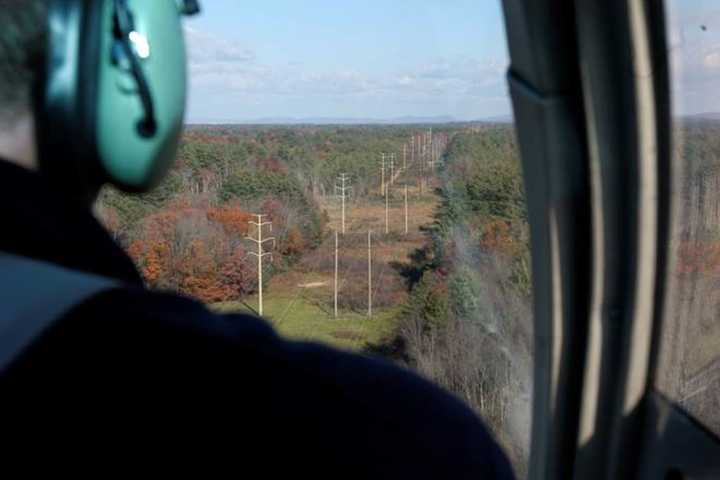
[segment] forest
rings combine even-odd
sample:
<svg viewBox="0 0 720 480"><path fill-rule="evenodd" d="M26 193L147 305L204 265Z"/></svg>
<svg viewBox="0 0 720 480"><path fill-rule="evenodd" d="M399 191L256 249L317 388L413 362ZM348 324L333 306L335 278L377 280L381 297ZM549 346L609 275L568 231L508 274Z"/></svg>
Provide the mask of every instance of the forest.
<svg viewBox="0 0 720 480"><path fill-rule="evenodd" d="M332 196L338 175L345 172L354 179L353 198L366 196L379 175L377 165L380 152L398 150L410 133L399 128L338 128L190 127L184 136L175 167L167 179L152 193L138 197L126 195L111 189L103 191L97 208L98 214L119 242L130 252L150 286L184 293L209 303L239 299L254 290L252 275L248 276L242 263L247 245L242 240L249 232L251 215L258 212L268 215L274 225L278 253L270 266L270 278L273 272L285 269L306 252L318 246L326 233L327 219L316 199Z"/></svg>
<svg viewBox="0 0 720 480"><path fill-rule="evenodd" d="M658 366L657 385L661 391L688 411L706 427L716 434L720 434L720 361L720 324L718 317L720 306L720 121L688 118L679 121L675 133L675 175L676 179L673 210L674 219L670 245L672 256L667 288L669 292Z"/></svg>
<svg viewBox="0 0 720 480"><path fill-rule="evenodd" d="M518 473L524 474L529 446L531 371L531 288L528 226L521 169L513 129L508 126L492 126L473 132L459 132L449 144L436 191L439 201L431 222L422 228L426 239L424 246L411 254L409 262L402 266L411 292L397 328L395 344L403 346L404 362L459 395L490 424L499 440L509 451Z"/></svg>
<svg viewBox="0 0 720 480"><path fill-rule="evenodd" d="M531 292L528 231L521 170L511 124L452 124L427 126L190 126L185 132L175 166L168 178L153 192L137 197L106 188L96 205L96 213L134 260L149 287L189 295L220 311L257 313L258 275L255 242L257 213L273 227L263 234L274 237L263 271L265 317L284 335L386 357L415 370L457 394L488 421L498 439L508 448L519 473L525 469L530 424ZM346 196L347 227L335 243L334 232L343 231L340 195ZM344 175L350 187L338 191L340 175Z"/></svg>
<svg viewBox="0 0 720 480"><path fill-rule="evenodd" d="M173 172L154 192L137 198L106 188L96 205L96 213L136 263L149 286L194 297L221 312L257 313L258 274L252 239L257 233L253 215L262 213L272 225L271 255L264 265L265 316L282 335L302 340L324 342L372 355L382 355L420 373L454 392L486 419L499 441L508 448L517 472L524 473L529 448L532 336L529 236L520 163L511 124L454 124L398 126L192 126L186 130ZM677 126L675 147L677 179L667 315L660 358L658 387L717 432L720 384L719 331L717 321L720 261L720 123L688 119ZM347 205L347 231L335 242L334 233L341 231L341 194ZM348 188L340 194L340 175L346 177Z"/></svg>

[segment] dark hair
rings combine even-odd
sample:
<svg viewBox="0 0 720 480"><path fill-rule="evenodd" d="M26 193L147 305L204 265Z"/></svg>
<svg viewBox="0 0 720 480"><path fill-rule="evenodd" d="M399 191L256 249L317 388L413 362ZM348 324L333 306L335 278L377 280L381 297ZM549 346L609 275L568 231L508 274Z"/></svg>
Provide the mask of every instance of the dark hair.
<svg viewBox="0 0 720 480"><path fill-rule="evenodd" d="M47 0L0 0L0 119L3 123L10 122L16 114L31 109L32 88L42 67L46 45L46 30Z"/></svg>

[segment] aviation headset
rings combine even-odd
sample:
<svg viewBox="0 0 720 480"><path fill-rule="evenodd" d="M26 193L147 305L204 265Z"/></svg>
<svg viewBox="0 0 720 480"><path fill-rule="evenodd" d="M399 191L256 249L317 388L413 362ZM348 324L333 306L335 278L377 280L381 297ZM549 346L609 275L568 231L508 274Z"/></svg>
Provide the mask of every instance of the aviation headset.
<svg viewBox="0 0 720 480"><path fill-rule="evenodd" d="M186 54L180 16L199 13L197 0L48 0L47 52L42 72L35 87L35 110L40 171L90 199L103 183L110 183L124 190L134 192L146 191L160 181L172 164L181 133L186 99Z"/></svg>

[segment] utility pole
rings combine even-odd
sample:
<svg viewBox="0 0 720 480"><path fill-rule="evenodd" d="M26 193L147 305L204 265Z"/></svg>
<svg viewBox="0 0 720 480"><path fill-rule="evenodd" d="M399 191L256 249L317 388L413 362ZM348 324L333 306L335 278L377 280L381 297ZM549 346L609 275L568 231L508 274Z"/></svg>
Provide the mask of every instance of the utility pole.
<svg viewBox="0 0 720 480"><path fill-rule="evenodd" d="M338 271L339 255L338 253L339 249L339 245L338 232L336 229L335 234L335 260L334 283L334 316L337 320L338 314Z"/></svg>
<svg viewBox="0 0 720 480"><path fill-rule="evenodd" d="M386 154L382 153L381 177L381 195L385 196L385 178L386 158Z"/></svg>
<svg viewBox="0 0 720 480"><path fill-rule="evenodd" d="M431 130L426 133L426 161L430 162L432 158L431 148L432 144L432 132Z"/></svg>
<svg viewBox="0 0 720 480"><path fill-rule="evenodd" d="M385 234L387 235L389 232L389 202L390 192L386 190L386 194L385 198L386 202L385 208Z"/></svg>
<svg viewBox="0 0 720 480"><path fill-rule="evenodd" d="M411 164L414 164L415 162L415 150L416 136L414 133L411 140Z"/></svg>
<svg viewBox="0 0 720 480"><path fill-rule="evenodd" d="M339 191L342 201L342 234L344 235L346 231L345 224L346 226L346 203L347 191L351 189L351 187L345 185L348 180L348 174L342 173L339 178L341 184L340 186L336 185L336 191Z"/></svg>
<svg viewBox="0 0 720 480"><path fill-rule="evenodd" d="M393 152L390 157L390 185L394 185L394 180L395 174L394 176L395 168L395 155Z"/></svg>
<svg viewBox="0 0 720 480"><path fill-rule="evenodd" d="M371 318L372 316L372 232L368 230L368 317Z"/></svg>
<svg viewBox="0 0 720 480"><path fill-rule="evenodd" d="M408 197L408 187L409 186L405 185L404 200L405 198L405 235L407 236L409 232L409 218Z"/></svg>
<svg viewBox="0 0 720 480"><path fill-rule="evenodd" d="M425 180L425 173L426 151L426 134L424 133L418 138L419 160L420 171L419 186L420 194L422 197Z"/></svg>
<svg viewBox="0 0 720 480"><path fill-rule="evenodd" d="M407 169L407 160L406 156L407 152L407 144L403 144L403 171L406 171Z"/></svg>
<svg viewBox="0 0 720 480"><path fill-rule="evenodd" d="M434 145L432 135L432 130L431 128L427 137L427 150L428 164L432 172L435 166L434 155Z"/></svg>
<svg viewBox="0 0 720 480"><path fill-rule="evenodd" d="M258 248L257 253L253 252L248 253L257 257L258 283L259 300L258 301L259 304L258 311L261 316L263 315L263 300L262 259L266 256L272 256L272 252L264 252L263 245L267 242L272 241L275 245L275 237L270 237L263 240L263 226L270 225L270 231L272 231L272 222L264 222L263 219L266 215L255 214L254 216L257 218L257 222L251 221L247 222L250 224L256 226L257 234L257 239L249 237L245 238L256 243Z"/></svg>

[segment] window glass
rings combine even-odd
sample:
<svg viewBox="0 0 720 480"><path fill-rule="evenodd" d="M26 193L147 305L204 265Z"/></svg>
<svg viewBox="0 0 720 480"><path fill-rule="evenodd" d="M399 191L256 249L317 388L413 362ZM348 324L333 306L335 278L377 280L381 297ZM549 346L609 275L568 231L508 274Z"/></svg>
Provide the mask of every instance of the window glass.
<svg viewBox="0 0 720 480"><path fill-rule="evenodd" d="M673 123L675 141L674 158L676 173L674 192L675 209L672 236L672 257L669 294L670 298L663 336L658 384L661 390L716 433L720 435L720 96L717 89L720 84L720 4L705 0L668 0L669 32L672 90L674 114Z"/></svg>
<svg viewBox="0 0 720 480"><path fill-rule="evenodd" d="M150 287L175 291L197 298L219 312L261 313L282 334L293 339L319 341L340 348L384 356L417 371L455 393L480 414L509 453L520 475L524 475L529 447L531 370L531 293L528 228L521 171L505 77L508 60L500 2L469 0L434 2L364 0L243 2L215 0L205 2L204 15L186 25L191 86L186 129L172 174L155 192L138 198L106 189L98 205L99 215L136 262Z"/></svg>

